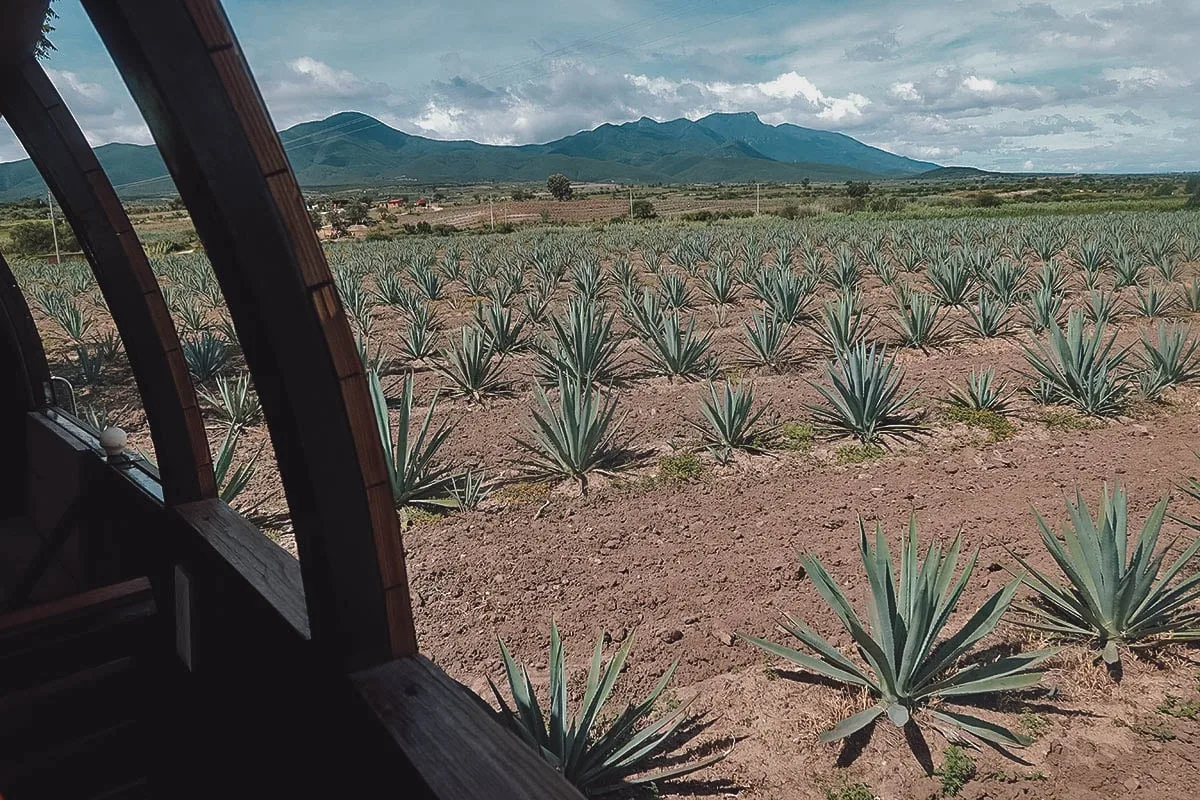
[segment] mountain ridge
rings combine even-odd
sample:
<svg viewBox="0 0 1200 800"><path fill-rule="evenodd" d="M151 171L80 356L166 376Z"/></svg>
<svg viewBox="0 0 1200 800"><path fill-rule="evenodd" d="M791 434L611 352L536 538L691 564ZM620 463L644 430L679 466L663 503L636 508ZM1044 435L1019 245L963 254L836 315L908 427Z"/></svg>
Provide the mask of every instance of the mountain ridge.
<svg viewBox="0 0 1200 800"><path fill-rule="evenodd" d="M380 185L408 182L459 184L511 181L541 181L551 173L562 172L575 181L629 183L797 182L806 179L829 181L912 177L941 167L870 146L844 134L786 124L768 125L753 112L716 113L694 120L682 118L660 122L647 117L624 123L608 123L545 143L520 145L490 145L467 140L439 140L405 133L361 112L344 111L319 120L300 123L279 132L300 185L306 189ZM113 143L95 148L96 156L123 197L160 196L174 191L156 146ZM42 195L46 187L28 159L0 164L0 201Z"/></svg>

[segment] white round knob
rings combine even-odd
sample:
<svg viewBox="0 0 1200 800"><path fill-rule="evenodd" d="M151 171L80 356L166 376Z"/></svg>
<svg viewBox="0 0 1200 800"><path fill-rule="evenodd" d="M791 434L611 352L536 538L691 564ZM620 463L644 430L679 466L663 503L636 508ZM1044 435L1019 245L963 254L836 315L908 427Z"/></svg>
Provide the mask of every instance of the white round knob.
<svg viewBox="0 0 1200 800"><path fill-rule="evenodd" d="M125 451L128 440L128 435L121 428L115 427L109 427L100 433L99 442L104 451L110 458L120 455Z"/></svg>

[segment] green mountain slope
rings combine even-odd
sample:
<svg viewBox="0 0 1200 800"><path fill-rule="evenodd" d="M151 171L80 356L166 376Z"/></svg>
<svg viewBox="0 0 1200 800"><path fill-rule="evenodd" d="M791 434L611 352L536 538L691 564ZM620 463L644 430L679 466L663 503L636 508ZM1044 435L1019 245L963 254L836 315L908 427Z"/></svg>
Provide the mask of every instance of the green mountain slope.
<svg viewBox="0 0 1200 800"><path fill-rule="evenodd" d="M484 145L475 142L435 140L404 133L357 112L344 112L319 121L298 124L280 134L301 186L308 188L394 184L407 180L429 183L467 183L501 181L539 181L558 171L577 181L656 183L702 183L756 181L842 180L915 175L939 167L872 148L848 136L789 125L765 125L753 114L714 114L695 122L683 118L662 123L646 118L619 125L607 124L544 144L513 146ZM173 191L162 160L154 146L111 144L96 148L97 156L123 197L164 195ZM0 164L0 201L42 194L45 188L30 161Z"/></svg>

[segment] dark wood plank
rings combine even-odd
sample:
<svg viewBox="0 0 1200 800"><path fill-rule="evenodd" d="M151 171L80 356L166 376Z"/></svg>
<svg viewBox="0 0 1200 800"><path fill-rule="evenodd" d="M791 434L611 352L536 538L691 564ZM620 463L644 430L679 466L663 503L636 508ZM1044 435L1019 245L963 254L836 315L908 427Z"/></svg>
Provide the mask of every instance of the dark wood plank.
<svg viewBox="0 0 1200 800"><path fill-rule="evenodd" d="M387 730L404 757L436 797L460 800L527 800L531 798L580 800L583 796L560 775L514 736L501 728L481 701L423 657L417 656L394 661L353 675L351 681L380 724Z"/></svg>
<svg viewBox="0 0 1200 800"><path fill-rule="evenodd" d="M153 613L153 598L149 581L143 577L91 590L58 600L0 616L0 646L9 645L14 638L36 633L40 636L52 634L55 628L73 626L85 618L110 621L114 612L122 619L125 612L131 609L137 614Z"/></svg>
<svg viewBox="0 0 1200 800"><path fill-rule="evenodd" d="M328 286L332 278L311 226L303 223L304 203L242 52L217 0L85 0L84 6L143 113L208 253L228 304L264 410L294 524L313 643L348 669L362 668L415 652L415 629L403 603L388 602L387 591L399 584L404 565L380 565L379 552L393 552L399 521L377 507L380 495L369 492L387 479L363 376L351 367L357 359L346 316L336 298L323 294L318 311L310 288ZM342 379L362 384L347 391Z"/></svg>
<svg viewBox="0 0 1200 800"><path fill-rule="evenodd" d="M102 171L83 134L40 65L31 58L0 80L0 109L55 194L88 259L120 334L139 389L158 458L167 503L186 502L216 496L209 446L176 331L148 261L112 185Z"/></svg>
<svg viewBox="0 0 1200 800"><path fill-rule="evenodd" d="M305 637L310 635L300 565L292 556L267 538L246 519L218 499L180 505L172 509L178 518L205 541L253 590L263 597L296 632Z"/></svg>
<svg viewBox="0 0 1200 800"><path fill-rule="evenodd" d="M20 60L33 53L33 49L41 34L42 26L49 0L9 0L4 5L3 25L0 25L0 64Z"/></svg>
<svg viewBox="0 0 1200 800"><path fill-rule="evenodd" d="M5 394L4 402L15 409L22 408L26 411L31 411L49 404L51 397L50 374L42 342L26 301L8 264L0 253L0 344L0 356L4 357L3 377L11 376L11 380L0 385L0 391Z"/></svg>

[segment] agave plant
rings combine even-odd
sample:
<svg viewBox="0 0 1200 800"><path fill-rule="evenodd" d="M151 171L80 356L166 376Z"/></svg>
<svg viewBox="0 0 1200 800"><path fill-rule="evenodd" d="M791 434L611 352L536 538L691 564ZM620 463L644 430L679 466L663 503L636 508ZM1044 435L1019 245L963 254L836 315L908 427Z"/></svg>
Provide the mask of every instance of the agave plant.
<svg viewBox="0 0 1200 800"><path fill-rule="evenodd" d="M1146 379L1143 383L1144 394L1153 397L1157 391L1145 392L1145 386L1153 386L1158 390L1170 386L1177 386L1200 378L1200 340L1189 340L1191 330L1183 325L1160 322L1156 329L1156 339L1151 339L1143 332L1141 340L1143 350L1141 358Z"/></svg>
<svg viewBox="0 0 1200 800"><path fill-rule="evenodd" d="M409 361L419 361L433 356L437 351L436 341L437 337L436 329L431 321L426 321L430 318L418 319L414 318L410 321L404 332L400 345L401 352Z"/></svg>
<svg viewBox="0 0 1200 800"><path fill-rule="evenodd" d="M701 398L701 409L702 421L689 421L690 426L700 433L702 441L720 462L726 463L734 450L761 453L774 437L776 425L762 424L762 419L769 409L769 404L763 404L755 411L753 386L748 384L735 386L727 382L719 393L711 381L708 385L708 397Z"/></svg>
<svg viewBox="0 0 1200 800"><path fill-rule="evenodd" d="M1032 292L1028 303L1021 309L1032 331L1038 333L1059 322L1061 316L1063 300L1063 295L1045 287L1039 287Z"/></svg>
<svg viewBox="0 0 1200 800"><path fill-rule="evenodd" d="M47 313L59 324L71 342L82 344L87 334L93 326L94 320L71 298L63 296L57 301L46 306Z"/></svg>
<svg viewBox="0 0 1200 800"><path fill-rule="evenodd" d="M742 637L748 642L799 667L843 683L866 688L878 702L819 735L822 741L835 741L854 734L884 716L899 728L915 722L914 715L928 715L936 729L957 742L961 730L985 741L1005 746L1024 746L1031 741L1002 726L950 708L946 704L970 696L1026 688L1037 684L1042 676L1035 668L1058 651L1057 647L958 665L959 660L996 628L1021 581L1014 580L983 603L954 635L945 636L947 624L972 576L979 550L973 551L956 581L962 541L957 536L945 553L938 542L931 543L922 561L919 551L916 522L913 516L901 546L901 559L897 570L880 527L876 527L874 548L860 519L860 552L870 592L869 623L864 623L832 576L811 552L800 559L815 588L846 628L866 664L857 663L797 617L786 614L782 629L802 643L812 654L756 637Z"/></svg>
<svg viewBox="0 0 1200 800"><path fill-rule="evenodd" d="M943 304L949 306L966 306L975 284L975 279L968 265L964 260L956 258L947 262L930 265L927 276L934 293Z"/></svg>
<svg viewBox="0 0 1200 800"><path fill-rule="evenodd" d="M929 295L921 293L912 293L898 298L898 312L893 318L893 329L900 337L902 346L919 348L923 349L935 343L943 337L946 329L945 320L940 318L941 306L937 299Z"/></svg>
<svg viewBox="0 0 1200 800"><path fill-rule="evenodd" d="M1195 278L1181 287L1179 294L1179 302L1191 313L1195 313L1200 312L1200 279Z"/></svg>
<svg viewBox="0 0 1200 800"><path fill-rule="evenodd" d="M965 389L952 386L947 399L950 405L975 411L990 411L1002 415L1007 409L1008 401L1014 392L1008 390L1004 381L995 379L995 369L990 367L979 371L972 369L968 376Z"/></svg>
<svg viewBox="0 0 1200 800"><path fill-rule="evenodd" d="M832 353L836 353L868 339L870 335L874 320L873 316L866 314L857 294L842 294L835 301L825 303L816 321L810 328L818 340Z"/></svg>
<svg viewBox="0 0 1200 800"><path fill-rule="evenodd" d="M732 271L729 267L713 264L707 271L701 279L700 286L701 292L707 301L719 309L724 309L736 302L737 298L737 290Z"/></svg>
<svg viewBox="0 0 1200 800"><path fill-rule="evenodd" d="M597 641L589 667L585 691L577 714L571 715L568 708L568 671L561 638L556 625L551 626L549 708L543 712L527 669L514 659L502 641L500 645L512 706L489 678L498 705L500 721L588 797L689 775L726 757L725 751L691 763L667 767L651 774L655 760L673 760L696 732L687 703L656 717L655 709L677 666L673 664L642 703L627 706L607 723L604 708L627 661L634 637L628 637L608 663L603 664L603 638Z"/></svg>
<svg viewBox="0 0 1200 800"><path fill-rule="evenodd" d="M442 507L452 507L455 501L449 495L449 488L456 475L451 467L437 463L437 453L451 433L453 426L449 419L434 427L433 420L436 404L436 394L432 399L420 424L413 433L411 422L415 393L412 374L407 375L404 381L399 406L399 419L393 436L388 405L378 373L369 372L368 379L378 430L383 447L394 504L399 508L415 505Z"/></svg>
<svg viewBox="0 0 1200 800"><path fill-rule="evenodd" d="M924 430L915 414L905 409L916 389L901 392L903 369L876 343L860 343L835 354L834 361L825 366L825 376L831 387L811 383L825 401L825 405L809 406L819 430L832 435L854 436L865 444L878 442L887 435L909 440Z"/></svg>
<svg viewBox="0 0 1200 800"><path fill-rule="evenodd" d="M537 347L539 380L551 385L563 374L576 383L591 383L610 384L616 377L620 341L613 333L614 314L605 315L596 303L580 297L573 297L568 303L565 315L550 318L551 337L547 342Z"/></svg>
<svg viewBox="0 0 1200 800"><path fill-rule="evenodd" d="M1168 500L1164 497L1152 510L1131 553L1128 548L1127 493L1119 486L1110 493L1105 485L1095 520L1077 490L1075 503L1067 502L1071 522L1060 539L1038 513L1042 542L1068 582L1063 586L1019 556L1013 556L1024 571L1021 579L1037 593L1036 602L1020 606L1023 624L1059 637L1090 642L1100 650L1103 662L1115 668L1120 666L1120 647L1143 648L1170 642L1200 640L1200 611L1187 607L1200 597L1200 573L1193 573L1172 585L1200 550L1199 537L1164 572L1163 565L1170 547L1155 551Z"/></svg>
<svg viewBox="0 0 1200 800"><path fill-rule="evenodd" d="M1119 413L1129 389L1128 381L1118 374L1128 354L1128 348L1113 352L1116 334L1106 339L1104 323L1096 323L1090 335L1086 334L1082 311L1075 311L1069 316L1066 333L1055 323L1049 328L1047 342L1035 338L1033 347L1024 346L1026 360L1033 369L1033 377L1047 388L1054 402L1070 405L1089 416L1110 416Z"/></svg>
<svg viewBox="0 0 1200 800"><path fill-rule="evenodd" d="M96 349L77 343L74 348L76 355L74 364L79 371L82 383L86 385L94 385L100 382L102 376L104 361Z"/></svg>
<svg viewBox="0 0 1200 800"><path fill-rule="evenodd" d="M678 315L667 313L658 326L654 327L644 339L644 356L653 373L671 378L693 379L712 374L716 368L716 362L710 351L712 335L711 331L701 336L694 334L695 320L690 318L686 328L681 328Z"/></svg>
<svg viewBox="0 0 1200 800"><path fill-rule="evenodd" d="M531 477L572 479L578 482L581 493L586 493L590 473L611 474L622 452L616 438L621 421L616 417L617 399L605 396L590 383L582 383L568 375L560 375L557 381L558 401L553 403L539 385L534 388L540 408L533 411L535 427L530 430L531 440L516 439L516 444L528 454L517 461L518 466Z"/></svg>
<svg viewBox="0 0 1200 800"><path fill-rule="evenodd" d="M1139 314L1144 317L1153 318L1162 317L1169 314L1174 305L1174 298L1154 281L1150 280L1145 289L1138 289L1136 306Z"/></svg>
<svg viewBox="0 0 1200 800"><path fill-rule="evenodd" d="M979 337L990 338L1001 336L1007 332L1008 326L1007 314L1009 305L1007 301L989 290L980 292L977 299L976 305L968 307L971 328Z"/></svg>
<svg viewBox="0 0 1200 800"><path fill-rule="evenodd" d="M234 457L241 429L233 425L227 425L223 440L213 464L213 468L219 499L232 506L236 499L245 489L253 478L262 449L250 459L234 468Z"/></svg>
<svg viewBox="0 0 1200 800"><path fill-rule="evenodd" d="M664 272L660 277L660 285L659 294L665 306L674 311L678 311L691 308L694 304L685 276L675 272Z"/></svg>
<svg viewBox="0 0 1200 800"><path fill-rule="evenodd" d="M800 329L769 313L761 314L754 313L749 324L743 323L743 329L746 338L743 347L745 354L740 361L750 366L765 367L774 371L782 371L794 361L791 346L799 335Z"/></svg>
<svg viewBox="0 0 1200 800"><path fill-rule="evenodd" d="M186 337L182 340L181 345L184 357L191 373L201 383L215 378L229 361L230 354L227 342L221 337L206 330L200 334Z"/></svg>
<svg viewBox="0 0 1200 800"><path fill-rule="evenodd" d="M242 374L233 381L221 375L217 379L217 393L211 393L204 389L199 390L200 397L216 409L221 420L231 427L244 428L255 424L262 419L262 408L257 395L250 386L250 378L248 374Z"/></svg>
<svg viewBox="0 0 1200 800"><path fill-rule="evenodd" d="M492 494L492 486L484 472L469 468L460 475L452 477L449 488L451 494L458 508L464 510L474 510Z"/></svg>
<svg viewBox="0 0 1200 800"><path fill-rule="evenodd" d="M473 402L481 402L484 398L503 393L507 386L503 378L504 357L493 349L482 331L467 324L462 328L459 342L441 351L440 358L432 365L435 371L450 381L449 393L454 396L465 398Z"/></svg>
<svg viewBox="0 0 1200 800"><path fill-rule="evenodd" d="M494 301L476 307L475 318L476 324L484 333L491 348L501 354L508 355L521 351L527 343L522 334L526 323L524 319L516 319L511 309L504 305Z"/></svg>
<svg viewBox="0 0 1200 800"><path fill-rule="evenodd" d="M1093 290L1088 293L1088 299L1084 311L1089 321L1093 323L1105 324L1115 321L1119 313L1119 299L1115 292L1107 292L1103 290Z"/></svg>

